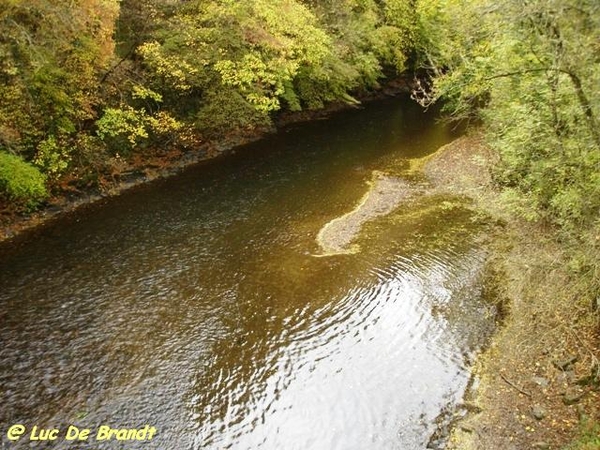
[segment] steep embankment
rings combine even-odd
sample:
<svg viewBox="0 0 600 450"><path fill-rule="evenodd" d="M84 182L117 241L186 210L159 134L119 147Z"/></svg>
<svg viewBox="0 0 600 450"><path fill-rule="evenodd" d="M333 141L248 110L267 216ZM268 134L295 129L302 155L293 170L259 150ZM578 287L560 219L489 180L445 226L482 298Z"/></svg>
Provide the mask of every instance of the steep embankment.
<svg viewBox="0 0 600 450"><path fill-rule="evenodd" d="M456 424L449 447L458 450L474 449L497 450L522 449L559 449L573 441L573 449L600 449L594 422L599 418L600 394L598 390L598 357L600 350L598 319L579 298L578 293L585 289L584 280L569 270L569 255L554 229L516 219L503 205L489 175L489 169L496 158L477 135L461 138L444 147L425 163L423 171L438 188L448 192L466 195L473 199L478 210L494 219L497 224L490 233L489 284L502 306L499 329L491 345L477 362L476 377L479 384L475 398L469 400L471 414Z"/></svg>
<svg viewBox="0 0 600 450"><path fill-rule="evenodd" d="M225 132L192 148L174 147L147 149L144 154L135 154L124 157L113 158L111 172L102 177L102 183L76 187L71 184L78 182L73 176L66 179L52 197L47 200L43 206L36 210L27 212L4 205L0 197L0 242L16 236L26 230L31 229L56 217L85 206L119 194L127 190L150 182L154 180L171 176L194 164L226 154L241 146L258 140L292 124L326 118L337 112L358 107L342 102L331 102L321 109L293 112L289 111L283 112L275 119L273 127L251 129L237 132ZM388 80L377 89L358 96L363 103L401 96L406 96L412 91L414 79L411 74Z"/></svg>
<svg viewBox="0 0 600 450"><path fill-rule="evenodd" d="M416 9L405 0L390 0L354 5L345 1L311 2L292 0L218 2L197 2L92 0L78 4L66 0L6 1L0 9L0 145L0 229L16 215L50 204L50 211L64 208L62 197L68 198L67 209L74 202L87 202L91 196L109 193L142 181L184 164L254 139L275 128L280 117L307 118L334 105L356 106L363 97L379 91L386 81L419 69L415 55L420 35Z"/></svg>

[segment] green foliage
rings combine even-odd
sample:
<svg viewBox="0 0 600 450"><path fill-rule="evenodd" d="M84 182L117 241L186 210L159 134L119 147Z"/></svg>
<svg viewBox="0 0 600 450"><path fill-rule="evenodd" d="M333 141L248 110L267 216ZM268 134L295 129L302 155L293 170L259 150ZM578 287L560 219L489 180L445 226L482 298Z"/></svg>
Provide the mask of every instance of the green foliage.
<svg viewBox="0 0 600 450"><path fill-rule="evenodd" d="M600 113L600 95L597 87L600 80L600 66L597 55L600 38L600 10L597 2L590 0L537 0L526 2L475 0L422 0L421 28L437 38L428 42L425 52L436 74L432 90L422 90L420 99L425 104L444 97L447 107L457 119L476 115L485 122L489 142L501 154L501 161L495 172L496 181L513 189L529 207L518 211L535 211L569 231L593 223L600 210L600 139L597 118ZM440 33L448 33L449 39L440 39ZM531 218L539 214L524 213Z"/></svg>
<svg viewBox="0 0 600 450"><path fill-rule="evenodd" d="M330 101L356 102L351 94L355 90L374 88L383 74L383 66L399 72L405 69L415 25L409 0L389 0L384 2L340 0L324 2L302 2L295 0L258 0L225 1L221 0L187 4L161 9L159 24L148 40L139 46L137 52L143 59L145 75L152 89L162 94L167 107L178 111L179 115L196 117L195 124L202 132L222 131L227 122L219 119L229 116L230 130L243 129L268 122L271 113L285 107L295 111L305 108L320 108Z"/></svg>
<svg viewBox="0 0 600 450"><path fill-rule="evenodd" d="M0 152L0 192L7 198L18 203L33 206L46 198L48 195L45 185L45 177L37 168L26 162L17 156L1 151Z"/></svg>
<svg viewBox="0 0 600 450"><path fill-rule="evenodd" d="M240 93L232 89L217 89L206 92L205 101L204 107L200 108L195 118L195 126L209 136L223 136L232 130L247 131L263 127L268 127L271 123L268 114L258 112L253 106L248 103Z"/></svg>
<svg viewBox="0 0 600 450"><path fill-rule="evenodd" d="M31 151L47 134L68 135L76 132L80 123L94 116L94 106L99 102L98 91L98 72L105 69L112 56L113 48L111 36L117 7L117 0L92 0L75 5L69 1L34 0L29 2L13 1L0 7L0 27L3 33L0 42L0 140L15 150Z"/></svg>
<svg viewBox="0 0 600 450"><path fill-rule="evenodd" d="M66 171L71 160L71 156L70 152L67 148L60 145L55 136L51 136L39 143L37 150L37 153L33 161L35 165L41 168L43 172L52 177L58 176Z"/></svg>
<svg viewBox="0 0 600 450"><path fill-rule="evenodd" d="M245 127L264 120L265 114L281 108L281 100L286 99L298 109L298 98L293 88L293 80L302 66L319 66L330 53L330 44L328 35L317 27L316 20L307 8L294 1L280 0L276 2L268 1L212 2L183 6L164 22L156 41L144 43L137 51L143 58L146 69L156 89L163 92L171 107L183 96L198 93L200 97L195 105L191 105L195 116L209 119L206 124L195 121L201 130L221 129L220 123L211 123L210 116L203 108L212 111L221 106L223 110L221 115L230 117L232 125ZM223 99L223 93L234 93L233 99L220 105L211 104L212 99ZM253 117L238 103L241 97L255 112Z"/></svg>
<svg viewBox="0 0 600 450"><path fill-rule="evenodd" d="M96 123L98 129L97 133L101 139L112 138L120 138L124 140L123 145L127 143L132 147L136 145L140 140L148 138L148 133L145 126L145 114L143 110L136 110L126 105L121 108L106 108L102 117Z"/></svg>
<svg viewBox="0 0 600 450"><path fill-rule="evenodd" d="M330 102L357 103L354 94L375 88L383 77L400 73L418 61L416 49L420 31L416 3L412 0L209 0L197 2L177 2L162 0L31 0L0 0L0 145L38 168L52 186L71 176L88 178L105 167L113 154L127 154L176 142L193 142L272 126L272 117L281 109L296 111L321 108ZM197 136L190 139L193 128Z"/></svg>
<svg viewBox="0 0 600 450"><path fill-rule="evenodd" d="M101 139L109 142L110 147L126 153L150 137L150 134L154 134L156 139L168 135L181 129L182 124L167 113L162 111L152 115L148 114L144 109L136 109L127 105L123 105L119 108L106 108L102 117L96 122L98 135ZM147 91L143 91L148 95L154 98L158 98L154 93Z"/></svg>
<svg viewBox="0 0 600 450"><path fill-rule="evenodd" d="M38 168L34 171L22 168L14 179L6 178L4 182L9 197L15 200L28 198L34 201L44 196L43 184L35 174L43 173L49 182L57 182L60 177L72 170L82 161L81 154L84 150L77 145L90 130L88 128L95 118L98 105L103 101L100 85L101 76L112 62L114 46L112 38L118 4L118 0L87 0L76 2L65 0L16 0L10 1L0 0L0 145Z"/></svg>

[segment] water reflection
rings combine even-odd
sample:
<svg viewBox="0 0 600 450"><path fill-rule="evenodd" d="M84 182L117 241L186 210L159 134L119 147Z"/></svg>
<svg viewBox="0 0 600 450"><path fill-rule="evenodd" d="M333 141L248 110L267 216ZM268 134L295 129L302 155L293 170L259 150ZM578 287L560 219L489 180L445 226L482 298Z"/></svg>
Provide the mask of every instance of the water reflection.
<svg viewBox="0 0 600 450"><path fill-rule="evenodd" d="M408 158L430 153L451 138L451 132L410 104L391 102L340 115L330 121L303 125L252 146L237 155L194 168L176 178L151 185L55 223L30 238L0 248L0 424L48 425L65 428L70 424L93 429L105 423L119 428L155 425L159 432L152 442L126 444L127 448L162 449L423 449L440 412L460 399L469 375L464 359L482 343L489 313L480 299L479 273L483 256L471 239L475 234L468 209L449 210L426 204L427 213L386 216L365 227L361 254L316 258L315 236L325 223L354 207L373 171L395 156ZM122 448L119 443L81 442L79 449ZM27 442L8 443L3 433L3 444L15 449L28 448ZM70 444L56 441L51 448L73 448Z"/></svg>
<svg viewBox="0 0 600 450"><path fill-rule="evenodd" d="M198 431L195 448L383 449L425 448L429 437L434 432L435 420L446 404L458 402L468 380L464 359L465 353L483 338L475 322L484 323L486 306L472 301L479 293L479 270L483 256L473 251L465 255L443 252L400 258L388 267L374 267L368 275L348 281L341 278L347 268L342 268L336 279L349 288L342 294L335 295L327 305L313 309L311 299L305 297L307 305L292 312L282 320L266 312L260 335L255 337L257 323L241 323L236 331L239 337L232 347L231 339L214 349L215 357L205 375L196 379L195 394L190 398ZM432 311L442 311L460 289L468 292L472 311L463 310L462 320L450 320ZM313 284L310 289L311 298L332 295Z"/></svg>

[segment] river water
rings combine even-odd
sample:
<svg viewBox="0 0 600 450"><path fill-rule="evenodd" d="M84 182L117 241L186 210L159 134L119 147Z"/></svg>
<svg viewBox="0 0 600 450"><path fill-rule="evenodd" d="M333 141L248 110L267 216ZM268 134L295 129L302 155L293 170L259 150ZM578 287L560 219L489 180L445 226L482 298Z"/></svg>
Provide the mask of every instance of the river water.
<svg viewBox="0 0 600 450"><path fill-rule="evenodd" d="M405 100L389 100L339 114L330 119L294 126L227 156L195 166L170 179L158 181L56 221L30 235L0 247L0 423L3 448L170 449L424 450L439 426L447 423L468 386L470 361L489 331L493 311L482 298L481 269L485 257L476 238L480 230L467 206L439 196L426 197L366 223L357 238L360 252L320 257L316 236L326 223L350 211L365 193L374 170L383 171L390 162L425 156L453 138L452 130ZM18 423L30 430L34 426L59 429L62 436L69 425L92 429L90 440L74 443L63 440L32 443L26 435L14 443L7 440L7 427ZM156 437L146 442L95 441L94 433L102 424L117 428L157 427Z"/></svg>

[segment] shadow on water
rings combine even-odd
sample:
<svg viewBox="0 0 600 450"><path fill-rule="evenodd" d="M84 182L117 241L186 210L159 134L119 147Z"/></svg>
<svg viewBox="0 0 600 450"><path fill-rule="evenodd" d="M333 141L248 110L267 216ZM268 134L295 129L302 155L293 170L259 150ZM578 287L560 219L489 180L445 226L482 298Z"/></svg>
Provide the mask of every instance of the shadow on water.
<svg viewBox="0 0 600 450"><path fill-rule="evenodd" d="M360 234L361 253L315 258L317 233L324 224L354 207L374 170L384 170L386 160L424 156L450 140L453 133L413 105L395 100L368 105L364 110L342 113L327 121L298 125L227 157L191 168L177 177L155 183L56 222L13 247L0 247L0 380L0 424L44 425L65 428L70 424L94 429L103 423L124 429L152 424L159 430L153 442L127 442L127 448L236 449L425 449L440 413L459 402L469 379L468 362L490 331L492 310L481 300L480 270L485 256L473 240L478 230L465 207L447 208L447 199L428 198L367 223ZM79 448L122 448L119 442L77 444ZM51 448L70 448L71 443L55 442ZM29 444L18 442L10 447L27 449Z"/></svg>

